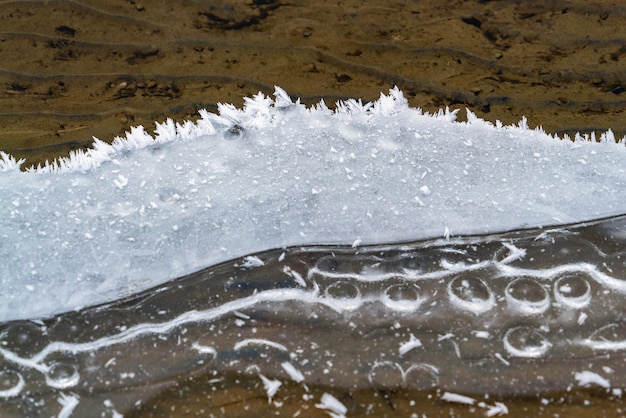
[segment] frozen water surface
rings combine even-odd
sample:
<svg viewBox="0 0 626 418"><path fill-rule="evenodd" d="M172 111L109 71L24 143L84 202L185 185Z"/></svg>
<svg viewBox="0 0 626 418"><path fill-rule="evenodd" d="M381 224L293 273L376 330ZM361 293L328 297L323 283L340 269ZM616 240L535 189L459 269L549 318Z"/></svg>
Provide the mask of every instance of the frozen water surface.
<svg viewBox="0 0 626 418"><path fill-rule="evenodd" d="M553 229L533 229L494 235L430 240L399 245L296 247L257 253L252 267L242 258L216 265L126 299L46 319L9 321L0 326L0 413L4 416L29 416L38 411L60 414L62 397L74 396L77 417L109 412L131 413L145 404L149 413L151 399L168 388L188 393L178 385L197 383L205 403L196 413L212 407L219 416L219 393L228 398L246 390L268 401L261 406L291 417L288 404L296 402L302 413L317 410L360 416L365 409L389 414L389 402L426 397L405 411L420 412L426 403L450 402L458 407L476 406L483 415L492 416L514 407L516 398L544 407L603 400L622 405L621 392L626 386L626 295L623 288L626 283L626 216ZM511 259L510 254L524 250L526 257Z"/></svg>
<svg viewBox="0 0 626 418"><path fill-rule="evenodd" d="M97 140L91 150L28 172L19 171L20 163L3 153L0 162L0 355L0 393L2 416L129 413L173 385L176 378L200 379L211 394L246 387L267 399L266 407L289 409L289 399L298 399L297 407L339 416L360 410L355 400L364 389L384 394L380 407L389 406L391 393L421 393L427 401L462 405L490 416L507 413L506 399L550 394L600 392L605 399L619 399L625 385L626 220L626 147L607 132L599 143L582 138L564 142L537 130L489 124L468 113L468 123L456 123L454 111L427 116L409 106L396 88L373 104L345 101L333 113L322 104L308 110L277 88L275 101L262 95L247 100L243 110L223 104L218 115L205 112L197 123L158 125L154 139L138 127L109 146ZM560 402L558 396L542 399L545 406ZM354 398L339 397L347 389Z"/></svg>
<svg viewBox="0 0 626 418"><path fill-rule="evenodd" d="M410 107L396 88L373 104L346 101L333 113L322 103L311 109L291 100L284 91L277 89L275 101L260 94L247 100L243 110L222 104L219 115L203 112L199 122L176 125L171 121L158 125L154 139L138 126L109 146L97 140L92 149L27 173L5 153L0 160L0 263L0 320L49 315L116 299L229 259L270 249L296 245L327 244L375 244L500 231L589 220L623 213L626 201L626 146L616 144L610 131L603 136L604 143L562 141L526 127L523 120L518 127L493 126L468 113L469 123L456 123L454 111L430 116ZM478 299L461 299L480 310Z"/></svg>

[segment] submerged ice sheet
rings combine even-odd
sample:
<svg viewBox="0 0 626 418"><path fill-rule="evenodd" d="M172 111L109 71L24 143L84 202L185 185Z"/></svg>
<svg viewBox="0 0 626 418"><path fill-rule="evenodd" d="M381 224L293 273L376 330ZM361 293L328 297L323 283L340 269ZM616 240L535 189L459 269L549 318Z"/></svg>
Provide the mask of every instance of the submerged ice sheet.
<svg viewBox="0 0 626 418"><path fill-rule="evenodd" d="M427 405L445 402L462 408L477 407L479 415L492 416L553 405L568 405L580 408L587 400L613 402L613 410L601 410L608 416L623 404L622 392L626 386L626 293L626 216L589 224L550 230L527 230L496 235L370 247L301 247L257 253L255 265L248 265L243 258L206 269L122 301L41 320L18 320L0 324L0 416L50 416L72 410L76 416L110 416L113 412L133 415L139 407L154 415L151 403L167 397L166 391L182 394L190 414L235 416L224 411L225 404L263 399L260 408L292 417L298 408L305 417L317 410L343 416L362 416L365 409L374 416L422 414ZM394 394L408 403L402 411L393 410ZM201 400L195 408L190 399L197 395Z"/></svg>
<svg viewBox="0 0 626 418"><path fill-rule="evenodd" d="M310 109L292 101L285 92L277 88L275 101L260 94L246 101L243 110L222 104L219 115L202 112L199 122L176 125L171 121L158 125L153 138L139 126L109 145L97 140L91 149L30 172L20 172L20 163L3 153L0 160L0 320L50 315L119 298L223 261L264 250L295 245L387 243L574 222L623 213L626 202L626 147L607 132L601 144L585 140L562 141L524 126L505 127L484 122L468 112L469 123L456 123L454 111L429 116L409 107L397 88L370 105L351 100L340 104L334 113L322 103ZM490 302L464 298L463 282L454 284L448 291L477 312L488 307Z"/></svg>

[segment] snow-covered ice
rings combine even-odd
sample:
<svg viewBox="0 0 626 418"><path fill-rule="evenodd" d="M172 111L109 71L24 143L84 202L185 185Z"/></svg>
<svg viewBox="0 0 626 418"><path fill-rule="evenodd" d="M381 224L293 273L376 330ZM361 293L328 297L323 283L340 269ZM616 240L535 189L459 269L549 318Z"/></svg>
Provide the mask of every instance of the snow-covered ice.
<svg viewBox="0 0 626 418"><path fill-rule="evenodd" d="M492 125L468 112L468 122L455 122L456 112L443 111L431 116L408 106L401 92L395 88L372 104L349 99L332 112L322 103L308 109L277 87L274 100L261 94L246 100L243 109L221 104L217 115L202 110L200 121L177 124L170 120L157 125L154 137L138 126L109 145L96 139L91 149L27 172L20 171L21 162L4 153L0 154L0 320L44 316L120 298L220 262L273 248L315 244L387 243L492 232L582 221L624 213L626 205L626 147L607 132L600 143L577 137L576 141L560 140L541 131L528 129L523 119L518 126ZM254 258L245 260L254 268Z"/></svg>

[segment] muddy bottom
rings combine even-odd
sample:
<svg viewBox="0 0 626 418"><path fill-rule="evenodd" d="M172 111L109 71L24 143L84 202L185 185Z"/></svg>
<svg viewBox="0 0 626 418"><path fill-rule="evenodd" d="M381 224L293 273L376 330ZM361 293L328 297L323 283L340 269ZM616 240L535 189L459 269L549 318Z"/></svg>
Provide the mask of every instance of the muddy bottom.
<svg viewBox="0 0 626 418"><path fill-rule="evenodd" d="M619 138L626 134L625 40L626 10L618 0L529 2L407 1L379 4L349 0L338 2L227 1L137 2L133 0L101 1L96 0L42 2L7 2L0 5L0 148L33 164L67 154L70 150L90 145L93 135L107 142L140 123L151 129L154 121L194 119L199 108L215 111L217 102L243 104L243 98L261 91L270 95L277 84L310 105L323 98L331 107L336 99L358 97L371 101L397 84L413 106L436 112L440 107L468 108L487 120L517 123L525 114L531 126L543 126L548 132L560 134L603 132L611 127Z"/></svg>
<svg viewBox="0 0 626 418"><path fill-rule="evenodd" d="M537 229L494 235L361 248L331 247L291 248L261 253L210 268L121 301L38 321L13 321L0 325L1 416L55 415L68 408L80 416L120 413L130 416L242 416L263 414L285 416L323 416L330 412L342 416L472 415L551 416L556 413L596 416L622 414L626 384L626 257L624 236L626 217L551 230Z"/></svg>

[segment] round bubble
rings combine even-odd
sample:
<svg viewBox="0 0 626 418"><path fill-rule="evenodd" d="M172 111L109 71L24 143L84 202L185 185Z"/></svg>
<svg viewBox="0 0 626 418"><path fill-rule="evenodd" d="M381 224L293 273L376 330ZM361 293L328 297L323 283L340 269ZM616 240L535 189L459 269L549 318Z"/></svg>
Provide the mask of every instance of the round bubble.
<svg viewBox="0 0 626 418"><path fill-rule="evenodd" d="M540 330L527 326L520 326L509 329L504 336L504 346L507 352L513 356L527 358L538 358L543 356L551 346L551 344Z"/></svg>
<svg viewBox="0 0 626 418"><path fill-rule="evenodd" d="M568 274L558 279L554 285L554 295L556 301L565 306L576 309L583 308L589 304L591 297L591 286L588 280L580 274Z"/></svg>
<svg viewBox="0 0 626 418"><path fill-rule="evenodd" d="M612 323L602 327L593 332L587 341L587 345L588 345L595 349L608 350L614 351L626 349L626 324L622 323Z"/></svg>
<svg viewBox="0 0 626 418"><path fill-rule="evenodd" d="M225 130L223 134L225 139L230 140L235 140L244 137L245 131L244 127L238 124L235 124L226 130Z"/></svg>
<svg viewBox="0 0 626 418"><path fill-rule="evenodd" d="M75 386L81 380L76 366L67 362L52 362L49 366L45 375L45 379L48 386L58 389L66 389Z"/></svg>
<svg viewBox="0 0 626 418"><path fill-rule="evenodd" d="M461 309L470 311L476 314L480 314L489 310L495 305L495 299L493 293L483 280L474 276L458 276L448 283L448 293L451 303L455 306Z"/></svg>
<svg viewBox="0 0 626 418"><path fill-rule="evenodd" d="M402 370L396 363L389 361L382 362L379 362L373 365L368 376L369 380L373 387L378 388L392 388L401 386L403 381L403 375Z"/></svg>
<svg viewBox="0 0 626 418"><path fill-rule="evenodd" d="M157 193L159 200L165 203L174 203L183 199L184 193L180 190L173 188L162 188Z"/></svg>
<svg viewBox="0 0 626 418"><path fill-rule="evenodd" d="M407 387L414 389L423 390L437 387L439 383L439 370L434 366L426 363L412 364L406 371L404 375Z"/></svg>
<svg viewBox="0 0 626 418"><path fill-rule="evenodd" d="M315 266L320 272L337 272L339 269L339 260L334 255L325 256L320 258L317 262Z"/></svg>
<svg viewBox="0 0 626 418"><path fill-rule="evenodd" d="M338 281L331 284L327 287L325 292L326 296L331 298L338 299L354 299L360 297L360 292L357 286L353 283L346 281Z"/></svg>
<svg viewBox="0 0 626 418"><path fill-rule="evenodd" d="M358 308L361 304L361 293L359 289L355 284L348 281L337 281L328 286L325 291L325 295L327 299L326 303L334 309L343 310L353 310Z"/></svg>
<svg viewBox="0 0 626 418"><path fill-rule="evenodd" d="M4 328L0 330L0 338L2 341L2 347L23 356L29 357L33 355L43 348L46 340L45 335L47 330L42 326L29 321L15 321Z"/></svg>
<svg viewBox="0 0 626 418"><path fill-rule="evenodd" d="M531 315L544 313L550 307L550 297L547 291L542 285L532 278L523 277L514 280L508 285L505 291L505 296L508 304L511 309L522 313Z"/></svg>
<svg viewBox="0 0 626 418"><path fill-rule="evenodd" d="M13 370L7 370L0 370L0 398L8 398L18 396L24 387L25 383L23 378L21 374Z"/></svg>
<svg viewBox="0 0 626 418"><path fill-rule="evenodd" d="M402 255L399 259L399 264L401 265L403 270L408 271L421 271L423 268L423 264L424 260L414 254L408 253L409 254Z"/></svg>
<svg viewBox="0 0 626 418"><path fill-rule="evenodd" d="M413 311L418 309L421 303L420 293L420 288L414 284L408 283L398 283L385 288L382 300L385 306L392 310L399 311Z"/></svg>

